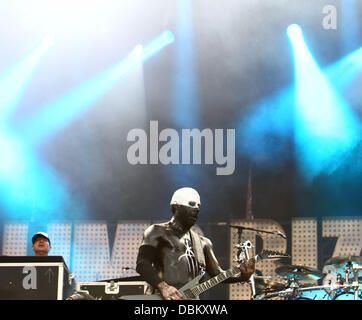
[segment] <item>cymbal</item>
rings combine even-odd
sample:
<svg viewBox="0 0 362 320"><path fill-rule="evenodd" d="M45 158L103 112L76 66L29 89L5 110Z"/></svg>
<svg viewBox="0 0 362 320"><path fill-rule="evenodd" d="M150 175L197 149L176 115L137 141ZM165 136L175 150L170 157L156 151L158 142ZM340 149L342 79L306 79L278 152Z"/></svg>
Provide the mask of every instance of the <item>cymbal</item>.
<svg viewBox="0 0 362 320"><path fill-rule="evenodd" d="M281 266L276 269L276 273L283 277L292 277L299 280L317 280L323 277L323 273L316 269L310 268L310 267L295 265L287 265L285 266Z"/></svg>
<svg viewBox="0 0 362 320"><path fill-rule="evenodd" d="M256 278L255 281L255 288L259 291L263 293L268 293L280 291L284 290L286 286L284 285L286 284L276 282L271 280Z"/></svg>
<svg viewBox="0 0 362 320"><path fill-rule="evenodd" d="M337 257L332 257L328 259L325 263L325 265L336 265L340 266L349 263L362 265L362 257L360 256L335 256Z"/></svg>

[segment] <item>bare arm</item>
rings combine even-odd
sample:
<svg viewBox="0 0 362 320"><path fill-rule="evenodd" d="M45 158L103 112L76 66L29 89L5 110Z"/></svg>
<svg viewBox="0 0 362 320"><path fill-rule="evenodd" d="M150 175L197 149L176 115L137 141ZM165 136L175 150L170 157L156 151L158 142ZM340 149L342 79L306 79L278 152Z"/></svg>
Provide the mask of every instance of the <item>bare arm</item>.
<svg viewBox="0 0 362 320"><path fill-rule="evenodd" d="M137 258L137 264L136 271L150 284L155 288L158 288L160 292L164 299L169 300L176 300L183 299L183 295L174 287L169 285L159 277L158 272L154 266L155 261L157 252L157 247L159 243L159 239L162 237L163 229L159 227L155 226L151 226L145 231L142 244L139 250Z"/></svg>
<svg viewBox="0 0 362 320"><path fill-rule="evenodd" d="M160 290L161 294L165 300L180 300L184 299L183 295L174 287L170 285L169 285L164 281L163 281L156 287Z"/></svg>

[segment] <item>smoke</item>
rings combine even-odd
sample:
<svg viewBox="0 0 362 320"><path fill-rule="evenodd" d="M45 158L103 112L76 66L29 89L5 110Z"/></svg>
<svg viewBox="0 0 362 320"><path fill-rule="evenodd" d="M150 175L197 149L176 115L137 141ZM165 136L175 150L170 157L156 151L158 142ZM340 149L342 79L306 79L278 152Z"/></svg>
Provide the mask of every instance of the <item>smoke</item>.
<svg viewBox="0 0 362 320"><path fill-rule="evenodd" d="M252 160L253 163L264 168L276 168L284 165L286 161L290 160L293 155L293 150L290 143L293 137L294 107L294 98L293 91L289 89L285 89L278 92L257 102L249 107L243 112L237 124L237 149L239 156L244 156Z"/></svg>

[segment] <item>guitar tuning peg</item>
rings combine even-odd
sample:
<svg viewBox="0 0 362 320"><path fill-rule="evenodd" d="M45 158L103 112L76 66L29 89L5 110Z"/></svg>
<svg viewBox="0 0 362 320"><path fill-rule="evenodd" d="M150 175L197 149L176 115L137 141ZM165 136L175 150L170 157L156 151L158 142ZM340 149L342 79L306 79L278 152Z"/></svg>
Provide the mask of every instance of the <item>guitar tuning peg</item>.
<svg viewBox="0 0 362 320"><path fill-rule="evenodd" d="M251 242L252 241L248 240L244 242L244 246L248 248L250 248L254 247Z"/></svg>

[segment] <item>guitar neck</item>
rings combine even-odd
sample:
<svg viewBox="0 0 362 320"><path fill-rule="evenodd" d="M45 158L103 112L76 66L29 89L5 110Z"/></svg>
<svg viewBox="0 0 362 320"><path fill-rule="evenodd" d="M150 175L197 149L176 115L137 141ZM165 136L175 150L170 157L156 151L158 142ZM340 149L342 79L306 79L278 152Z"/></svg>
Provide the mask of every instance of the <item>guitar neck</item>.
<svg viewBox="0 0 362 320"><path fill-rule="evenodd" d="M207 290L215 286L229 278L230 278L240 273L239 267L235 266L206 281L192 288L187 289L182 293L188 298L194 299ZM268 250L262 250L262 252L253 257L254 261L256 262L263 259L268 258L278 258L287 257L287 255L272 251Z"/></svg>
<svg viewBox="0 0 362 320"><path fill-rule="evenodd" d="M193 288L189 289L196 298L198 296L207 290L210 289L215 286L229 278L234 276L239 273L240 273L240 269L237 267L233 267L206 281L198 285Z"/></svg>

